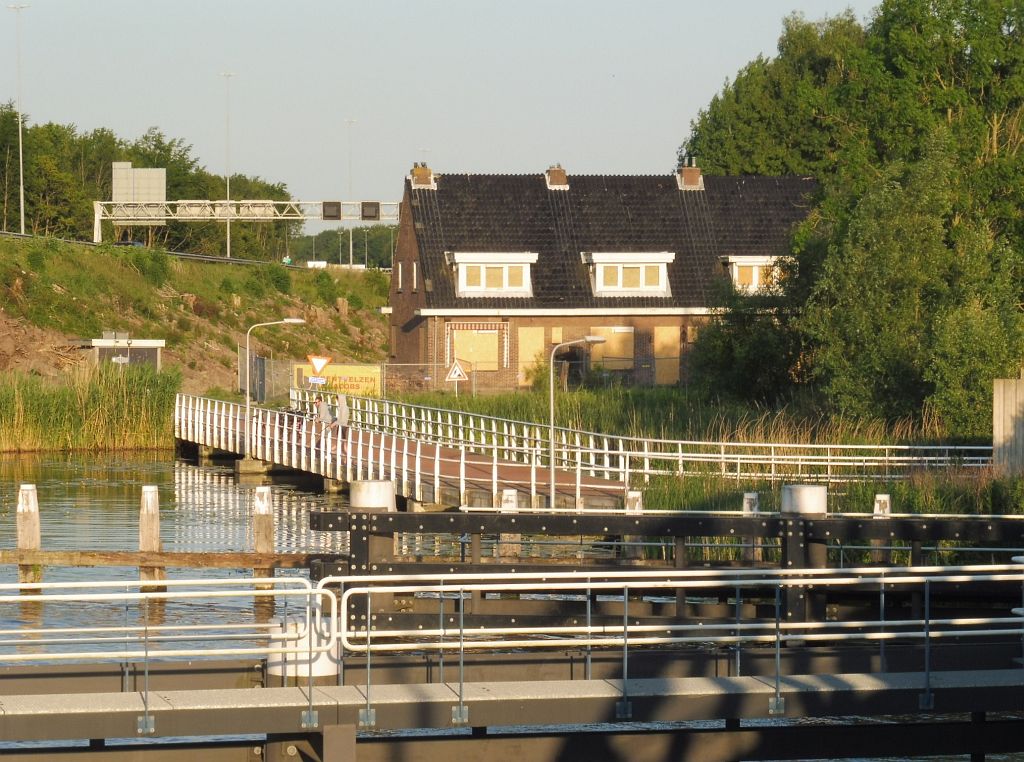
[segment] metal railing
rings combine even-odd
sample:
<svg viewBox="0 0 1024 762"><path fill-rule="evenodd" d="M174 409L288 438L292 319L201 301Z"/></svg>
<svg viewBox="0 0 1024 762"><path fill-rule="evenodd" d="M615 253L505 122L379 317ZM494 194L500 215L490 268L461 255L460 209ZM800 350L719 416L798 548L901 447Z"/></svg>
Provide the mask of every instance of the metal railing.
<svg viewBox="0 0 1024 762"><path fill-rule="evenodd" d="M934 468L984 468L992 465L992 446L928 445L867 445L715 442L618 436L555 427L555 467L565 470L578 470L592 477L616 481L624 488L658 475L715 475L742 480L833 482L902 479L919 470ZM374 398L348 397L352 424L362 429L411 438L486 455L496 448L516 462L528 464L539 458L546 464L550 445L549 429L546 425ZM290 395L294 406L308 406L315 392L292 388Z"/></svg>
<svg viewBox="0 0 1024 762"><path fill-rule="evenodd" d="M139 718L139 734L154 733L149 707L148 669L156 661L252 656L274 659L278 669L307 681L310 702L303 716L303 727L317 727L312 696L314 676L340 679L343 657L366 657L365 709L361 713L361 725L374 725L373 654L436 652L458 655L457 704L452 707L453 724L466 724L464 661L467 652L568 649L585 654L588 680L592 651L621 652L620 718L630 717L630 651L646 647L735 649L739 675L741 649L775 649L775 689L768 712L782 712L780 648L793 643L857 643L877 647L885 672L885 647L893 642L917 644L924 649L922 708L929 708L931 699L931 649L937 641L1021 637L1024 632L1024 609L1017 608L987 616L932 616L933 587L957 585L958 594L969 594L976 585L991 594L992 585L1005 585L1010 596L1021 595L1024 573L1019 563L994 566L857 568L844 570L713 570L519 574L470 574L334 577L321 580L315 587L301 578L166 580L154 591L152 582L92 582L0 585L0 611L6 624L0 631L0 663L142 661L144 713ZM564 624L519 625L507 617L465 623L466 603L473 595L575 601L586 613ZM782 600L793 588L819 593L853 588L877 596L877 618L867 614L856 620L820 621L783 612ZM659 623L629 615L630 601L700 595L725 590L735 617L701 622L670 617ZM412 627L397 617L378 615L377 609L387 594L438 601L437 627ZM887 620L886 594L919 594L923 615ZM621 602L621 620L594 616L592 603L599 598ZM88 614L89 626L70 625L68 617ZM272 604L262 621L256 613L261 600ZM43 610L58 620L54 626L40 621ZM286 659L297 659L289 673Z"/></svg>

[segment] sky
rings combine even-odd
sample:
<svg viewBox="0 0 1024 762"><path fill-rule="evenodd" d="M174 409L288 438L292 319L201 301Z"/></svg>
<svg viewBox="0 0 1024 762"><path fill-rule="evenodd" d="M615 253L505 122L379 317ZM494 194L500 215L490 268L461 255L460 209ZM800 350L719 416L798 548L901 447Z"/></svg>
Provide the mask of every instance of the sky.
<svg viewBox="0 0 1024 762"><path fill-rule="evenodd" d="M440 173L538 173L558 162L571 174L646 174L671 172L692 119L740 68L759 54L774 55L785 15L796 12L815 20L849 9L864 22L879 0L616 0L276 0L10 0L31 5L21 12L22 106L31 123L70 123L85 131L107 126L122 138L135 139L152 126L191 145L200 163L213 173L238 172L281 183L299 200L398 200L412 162L424 161ZM17 13L5 8L0 16L0 101L15 100L17 91Z"/></svg>

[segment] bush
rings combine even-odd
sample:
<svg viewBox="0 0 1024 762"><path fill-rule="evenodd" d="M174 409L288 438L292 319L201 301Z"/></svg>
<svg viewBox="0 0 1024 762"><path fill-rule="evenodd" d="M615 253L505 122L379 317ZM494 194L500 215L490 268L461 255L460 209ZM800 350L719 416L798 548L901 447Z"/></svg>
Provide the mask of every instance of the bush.
<svg viewBox="0 0 1024 762"><path fill-rule="evenodd" d="M168 279L170 275L170 259L165 251L140 248L133 248L130 257L132 263L148 282L158 287L163 285Z"/></svg>
<svg viewBox="0 0 1024 762"><path fill-rule="evenodd" d="M266 280L279 292L283 294L289 294L291 291L291 276L287 269L282 265L277 263L272 263L264 268Z"/></svg>

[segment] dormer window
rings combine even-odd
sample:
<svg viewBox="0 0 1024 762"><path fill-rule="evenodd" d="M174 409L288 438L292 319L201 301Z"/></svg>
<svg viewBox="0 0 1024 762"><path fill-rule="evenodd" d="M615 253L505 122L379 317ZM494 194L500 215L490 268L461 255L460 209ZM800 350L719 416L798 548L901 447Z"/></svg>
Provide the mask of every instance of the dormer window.
<svg viewBox="0 0 1024 762"><path fill-rule="evenodd" d="M538 254L534 252L447 252L446 257L450 265L454 267L456 278L458 297L532 297L531 265L537 262Z"/></svg>
<svg viewBox="0 0 1024 762"><path fill-rule="evenodd" d="M594 295L600 297L644 296L671 297L671 291L668 280L667 265L675 260L675 252L582 252L582 261L590 267L591 282Z"/></svg>
<svg viewBox="0 0 1024 762"><path fill-rule="evenodd" d="M729 275L736 290L742 293L753 294L763 290L777 283L778 276L777 257L763 256L733 256L722 258L723 266Z"/></svg>

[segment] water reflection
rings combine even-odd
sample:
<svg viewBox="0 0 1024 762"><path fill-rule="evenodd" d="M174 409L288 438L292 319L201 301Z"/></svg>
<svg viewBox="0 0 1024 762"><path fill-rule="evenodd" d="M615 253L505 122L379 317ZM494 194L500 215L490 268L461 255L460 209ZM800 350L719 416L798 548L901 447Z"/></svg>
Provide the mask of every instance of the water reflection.
<svg viewBox="0 0 1024 762"><path fill-rule="evenodd" d="M243 551L251 549L251 510L255 485L236 485L231 469L217 466L195 466L161 454L93 454L8 456L0 462L0 548L15 548L15 515L19 485L32 482L37 486L43 549L132 551L138 549L138 517L142 486L149 484L158 486L163 550L184 552ZM272 506L275 518L275 551L286 552L346 553L347 533L309 531L309 510L336 507L342 498L308 491L286 483L272 486ZM90 569L49 568L44 571L44 581L138 579L135 567ZM168 569L168 577L226 576L225 570ZM1 566L0 582L17 582L16 566Z"/></svg>

